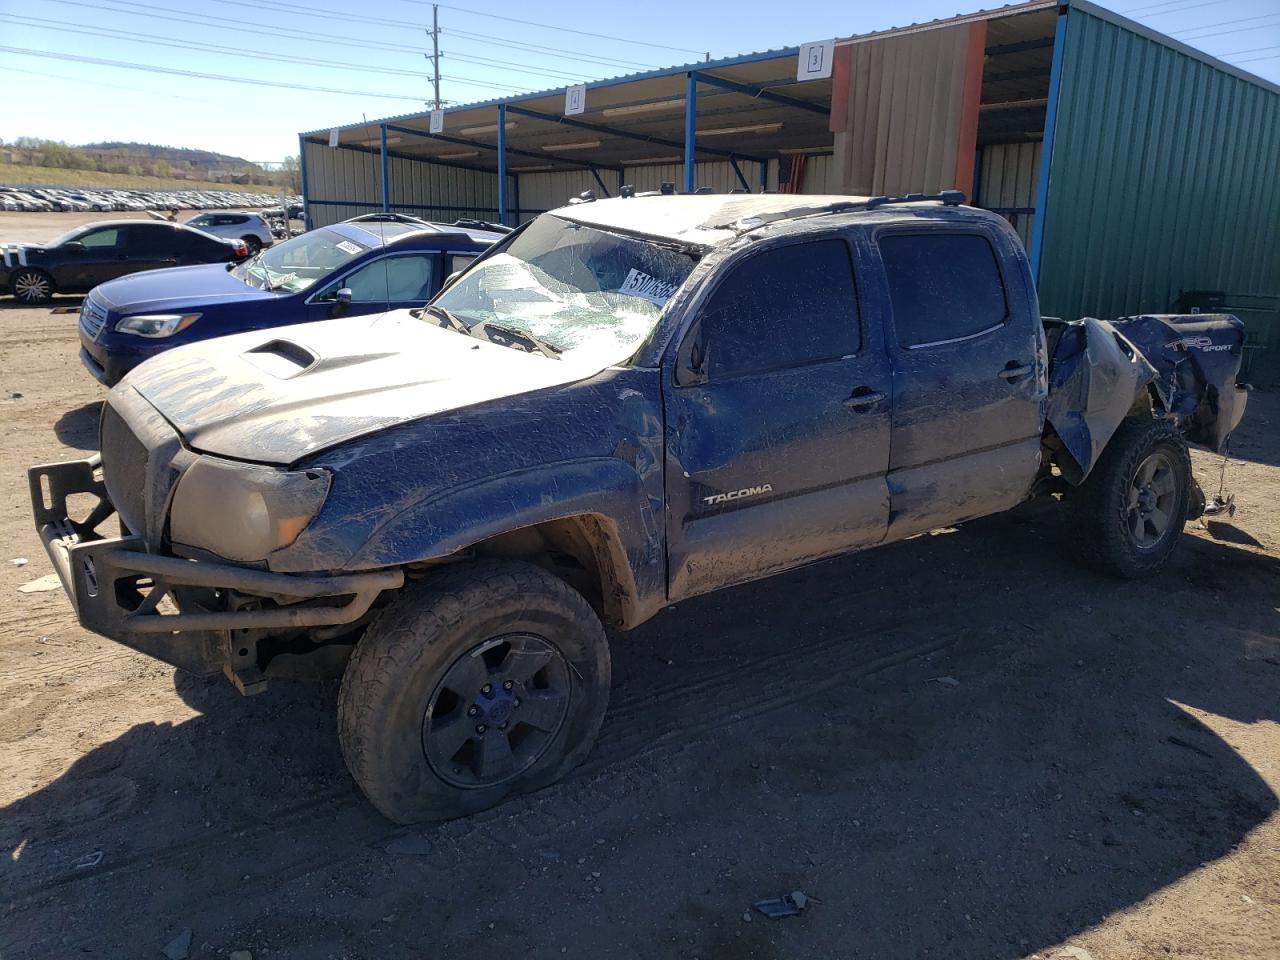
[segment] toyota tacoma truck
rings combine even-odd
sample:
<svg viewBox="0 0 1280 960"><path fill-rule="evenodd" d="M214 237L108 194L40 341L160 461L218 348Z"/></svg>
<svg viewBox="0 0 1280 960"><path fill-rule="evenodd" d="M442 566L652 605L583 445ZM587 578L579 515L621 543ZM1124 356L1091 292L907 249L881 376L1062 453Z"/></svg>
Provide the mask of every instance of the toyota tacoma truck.
<svg viewBox="0 0 1280 960"><path fill-rule="evenodd" d="M590 751L610 695L610 655L604 626L625 632L680 600L1001 511L1039 495L1061 498L1072 548L1087 562L1126 578L1154 574L1206 502L1190 471L1188 443L1222 451L1245 406L1237 381L1244 329L1234 316L1141 316L1118 321L1042 319L1023 246L1005 221L948 193L932 197L639 195L576 203L536 218L491 247L423 308L234 335L175 349L137 367L105 400L97 456L29 470L35 524L85 628L195 674L224 673L244 693L261 691L273 676L343 674L337 707L341 748L354 779L381 813L400 823L458 816L556 780Z"/></svg>

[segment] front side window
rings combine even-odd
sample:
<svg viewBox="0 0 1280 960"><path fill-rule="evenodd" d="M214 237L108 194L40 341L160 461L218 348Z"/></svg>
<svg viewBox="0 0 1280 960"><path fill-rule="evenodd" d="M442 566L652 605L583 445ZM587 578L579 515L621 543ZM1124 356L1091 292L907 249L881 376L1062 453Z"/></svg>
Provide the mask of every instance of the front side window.
<svg viewBox="0 0 1280 960"><path fill-rule="evenodd" d="M321 300L334 300L339 286L352 290L352 303L387 302L425 302L431 298L434 270L434 254L415 254L383 258L362 266L323 294Z"/></svg>
<svg viewBox="0 0 1280 960"><path fill-rule="evenodd" d="M712 380L856 354L862 345L853 271L848 244L841 238L785 245L753 255L733 266L728 276L717 286L703 310L693 334L695 344L688 360L694 370Z"/></svg>
<svg viewBox="0 0 1280 960"><path fill-rule="evenodd" d="M82 244L85 248L99 250L119 247L123 245L125 227L111 227L92 230L72 238Z"/></svg>
<svg viewBox="0 0 1280 960"><path fill-rule="evenodd" d="M439 297L435 304L470 327L483 323L534 336L560 354L580 350L600 351L617 363L631 355L654 329L668 300L685 280L696 263L696 255L675 249L671 244L626 236L545 214L526 227L506 248L475 265Z"/></svg>
<svg viewBox="0 0 1280 960"><path fill-rule="evenodd" d="M966 338L1003 324L1008 312L1004 284L994 250L986 236L974 233L940 233L890 234L879 237L878 244L888 286L896 332L901 347L908 348Z"/></svg>

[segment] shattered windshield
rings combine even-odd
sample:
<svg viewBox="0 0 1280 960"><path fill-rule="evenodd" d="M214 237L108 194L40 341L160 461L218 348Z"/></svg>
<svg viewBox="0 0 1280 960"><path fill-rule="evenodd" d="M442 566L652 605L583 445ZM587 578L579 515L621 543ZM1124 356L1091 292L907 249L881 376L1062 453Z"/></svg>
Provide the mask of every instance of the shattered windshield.
<svg viewBox="0 0 1280 960"><path fill-rule="evenodd" d="M529 335L559 354L579 350L607 353L621 358L630 354L652 331L666 302L685 280L695 264L695 257L663 245L603 231L543 214L503 251L477 264L436 299L434 304L469 328L484 330L479 324Z"/></svg>
<svg viewBox="0 0 1280 960"><path fill-rule="evenodd" d="M370 248L332 231L323 228L305 233L263 249L261 253L232 270L234 276L253 287L297 293L308 288Z"/></svg>

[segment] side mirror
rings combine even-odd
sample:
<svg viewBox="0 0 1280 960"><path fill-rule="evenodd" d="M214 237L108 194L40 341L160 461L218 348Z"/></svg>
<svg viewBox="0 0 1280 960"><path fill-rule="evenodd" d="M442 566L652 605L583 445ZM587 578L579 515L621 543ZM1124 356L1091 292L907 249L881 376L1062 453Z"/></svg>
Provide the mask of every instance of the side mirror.
<svg viewBox="0 0 1280 960"><path fill-rule="evenodd" d="M78 241L71 241L62 245L62 249L66 252L76 254L83 253L85 249L84 245Z"/></svg>
<svg viewBox="0 0 1280 960"><path fill-rule="evenodd" d="M349 288L345 287L338 290L335 295L335 300L331 310L331 317L339 317L345 314L351 305L353 297L353 291Z"/></svg>

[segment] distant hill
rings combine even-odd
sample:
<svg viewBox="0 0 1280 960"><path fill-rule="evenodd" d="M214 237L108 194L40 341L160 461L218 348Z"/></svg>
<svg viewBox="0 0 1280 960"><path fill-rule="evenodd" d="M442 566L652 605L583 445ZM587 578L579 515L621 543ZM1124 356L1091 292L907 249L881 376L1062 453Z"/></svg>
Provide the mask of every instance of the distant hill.
<svg viewBox="0 0 1280 960"><path fill-rule="evenodd" d="M79 149L89 154L106 158L144 158L152 161L163 160L173 165L178 164L204 168L213 172L238 172L258 166L245 159L206 150L129 142L102 142L82 144Z"/></svg>

